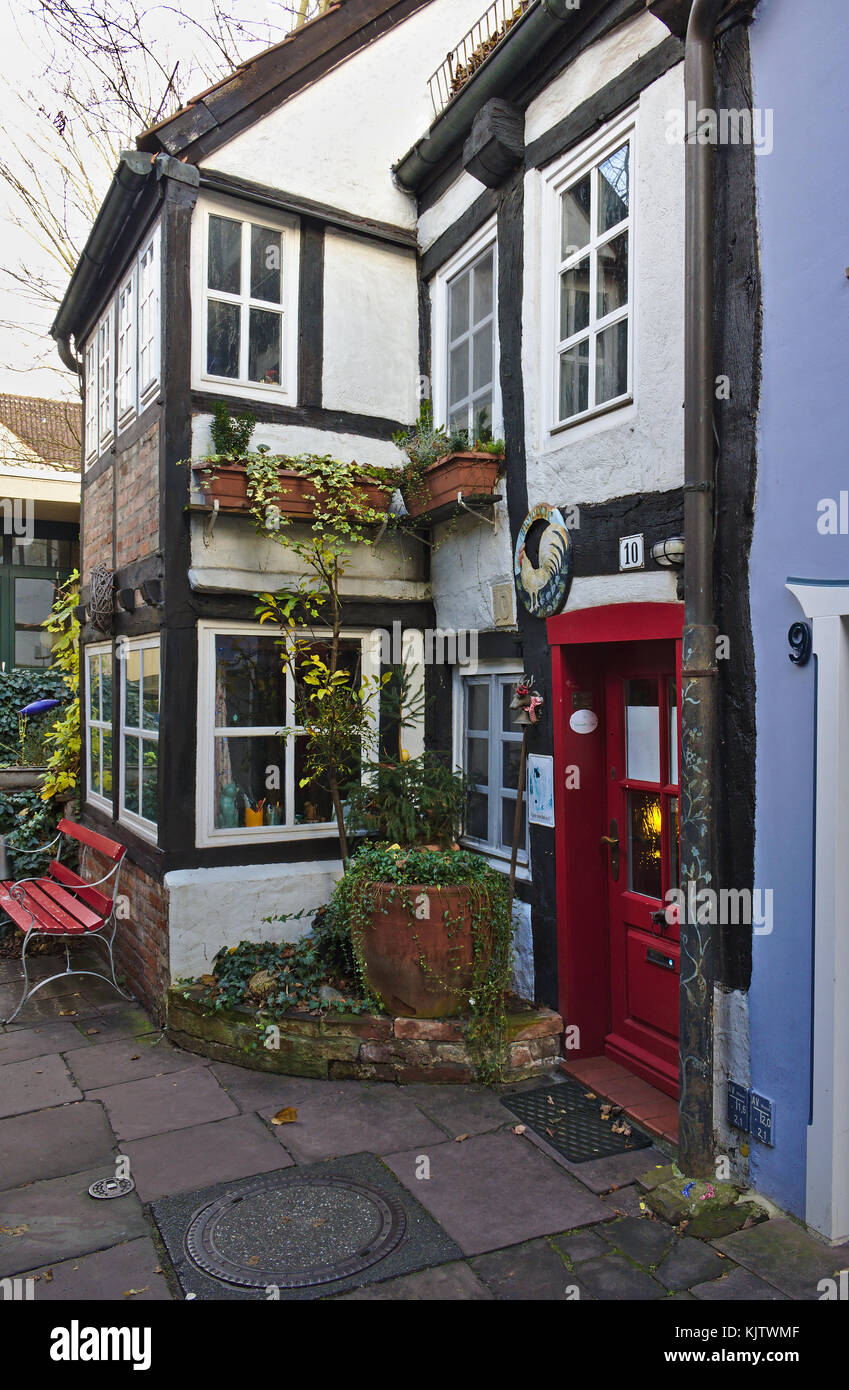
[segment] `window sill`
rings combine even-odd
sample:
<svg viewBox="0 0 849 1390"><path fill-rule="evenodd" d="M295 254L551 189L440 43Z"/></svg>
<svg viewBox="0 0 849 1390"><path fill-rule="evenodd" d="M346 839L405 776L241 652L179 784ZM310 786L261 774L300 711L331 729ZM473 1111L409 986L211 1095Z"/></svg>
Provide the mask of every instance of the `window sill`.
<svg viewBox="0 0 849 1390"><path fill-rule="evenodd" d="M494 851L477 843L461 838L459 842L461 848L480 855L493 868L507 876L510 868L510 858ZM532 877L529 863L520 861L517 863L516 876L516 881L531 883Z"/></svg>
<svg viewBox="0 0 849 1390"><path fill-rule="evenodd" d="M284 405L296 405L295 392L283 386L266 383L237 380L231 378L199 374L193 383L193 389L205 393L217 393L245 399L267 399L273 403Z"/></svg>
<svg viewBox="0 0 849 1390"><path fill-rule="evenodd" d="M634 404L634 394L630 393L612 401L596 407L572 418L568 421L551 425L549 431L550 436L555 436L576 428L586 423L603 417L623 408Z"/></svg>

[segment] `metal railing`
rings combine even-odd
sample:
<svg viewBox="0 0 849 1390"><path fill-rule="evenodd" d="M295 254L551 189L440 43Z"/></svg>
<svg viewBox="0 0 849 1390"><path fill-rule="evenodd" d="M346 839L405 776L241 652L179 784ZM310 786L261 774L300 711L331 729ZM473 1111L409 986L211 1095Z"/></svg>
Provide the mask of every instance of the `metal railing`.
<svg viewBox="0 0 849 1390"><path fill-rule="evenodd" d="M480 67L529 7L533 0L494 0L483 15L454 48L429 80L429 87L436 118Z"/></svg>

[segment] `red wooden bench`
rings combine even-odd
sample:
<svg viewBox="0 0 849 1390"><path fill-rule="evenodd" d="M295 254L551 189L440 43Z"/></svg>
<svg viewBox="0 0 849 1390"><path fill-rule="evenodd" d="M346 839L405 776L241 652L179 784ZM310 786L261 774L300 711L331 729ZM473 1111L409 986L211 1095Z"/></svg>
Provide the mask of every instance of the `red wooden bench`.
<svg viewBox="0 0 849 1390"><path fill-rule="evenodd" d="M41 849L17 853L42 853L58 844L58 849L44 876L11 881L0 881L0 912L23 931L22 958L24 989L16 1010L3 1023L12 1022L26 1002L43 986L66 975L90 975L111 983L124 998L130 997L120 989L115 974L113 946L117 923L115 908L119 880L126 847L70 820L62 819L58 825L56 837ZM41 981L30 989L27 967L27 946L37 936L60 937L65 941L66 969ZM98 940L109 952L110 977L92 970L74 970L70 965L69 942L73 940ZM90 882L83 878L88 850L95 851L112 862L113 866L103 878ZM62 847L67 840L77 841L82 847L79 874L61 862ZM100 891L108 883L108 891Z"/></svg>

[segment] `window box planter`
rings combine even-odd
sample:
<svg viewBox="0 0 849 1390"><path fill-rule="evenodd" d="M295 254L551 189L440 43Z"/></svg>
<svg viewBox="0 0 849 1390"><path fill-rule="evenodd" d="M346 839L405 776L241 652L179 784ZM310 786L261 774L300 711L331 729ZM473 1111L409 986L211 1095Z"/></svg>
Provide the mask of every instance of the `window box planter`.
<svg viewBox="0 0 849 1390"><path fill-rule="evenodd" d="M217 500L220 511L237 512L249 512L248 478L246 465L238 461L221 463L201 462L193 464L193 471L209 504ZM316 502L321 490L315 480L294 470L281 466L278 470L280 492L274 501L282 515L292 518L310 518L314 515ZM387 511L391 497L391 489L363 477L359 490L366 505L383 512Z"/></svg>
<svg viewBox="0 0 849 1390"><path fill-rule="evenodd" d="M482 451L461 451L446 455L426 468L421 484L407 490L404 500L411 518L424 517L444 507L456 504L458 493L462 493L465 501L492 497L498 478L504 467L504 456Z"/></svg>

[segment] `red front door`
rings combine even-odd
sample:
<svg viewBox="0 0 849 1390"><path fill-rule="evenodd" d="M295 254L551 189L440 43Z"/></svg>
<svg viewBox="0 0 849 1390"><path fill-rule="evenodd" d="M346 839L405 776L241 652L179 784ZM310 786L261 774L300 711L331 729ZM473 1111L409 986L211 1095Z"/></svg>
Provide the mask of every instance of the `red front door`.
<svg viewBox="0 0 849 1390"><path fill-rule="evenodd" d="M668 889L678 886L679 762L679 717L674 642L644 642L610 648L605 670L606 812L604 831L607 854L610 981L610 1030L605 1039L604 1052L673 1096L677 1095L680 961L677 926L668 924L664 908Z"/></svg>

